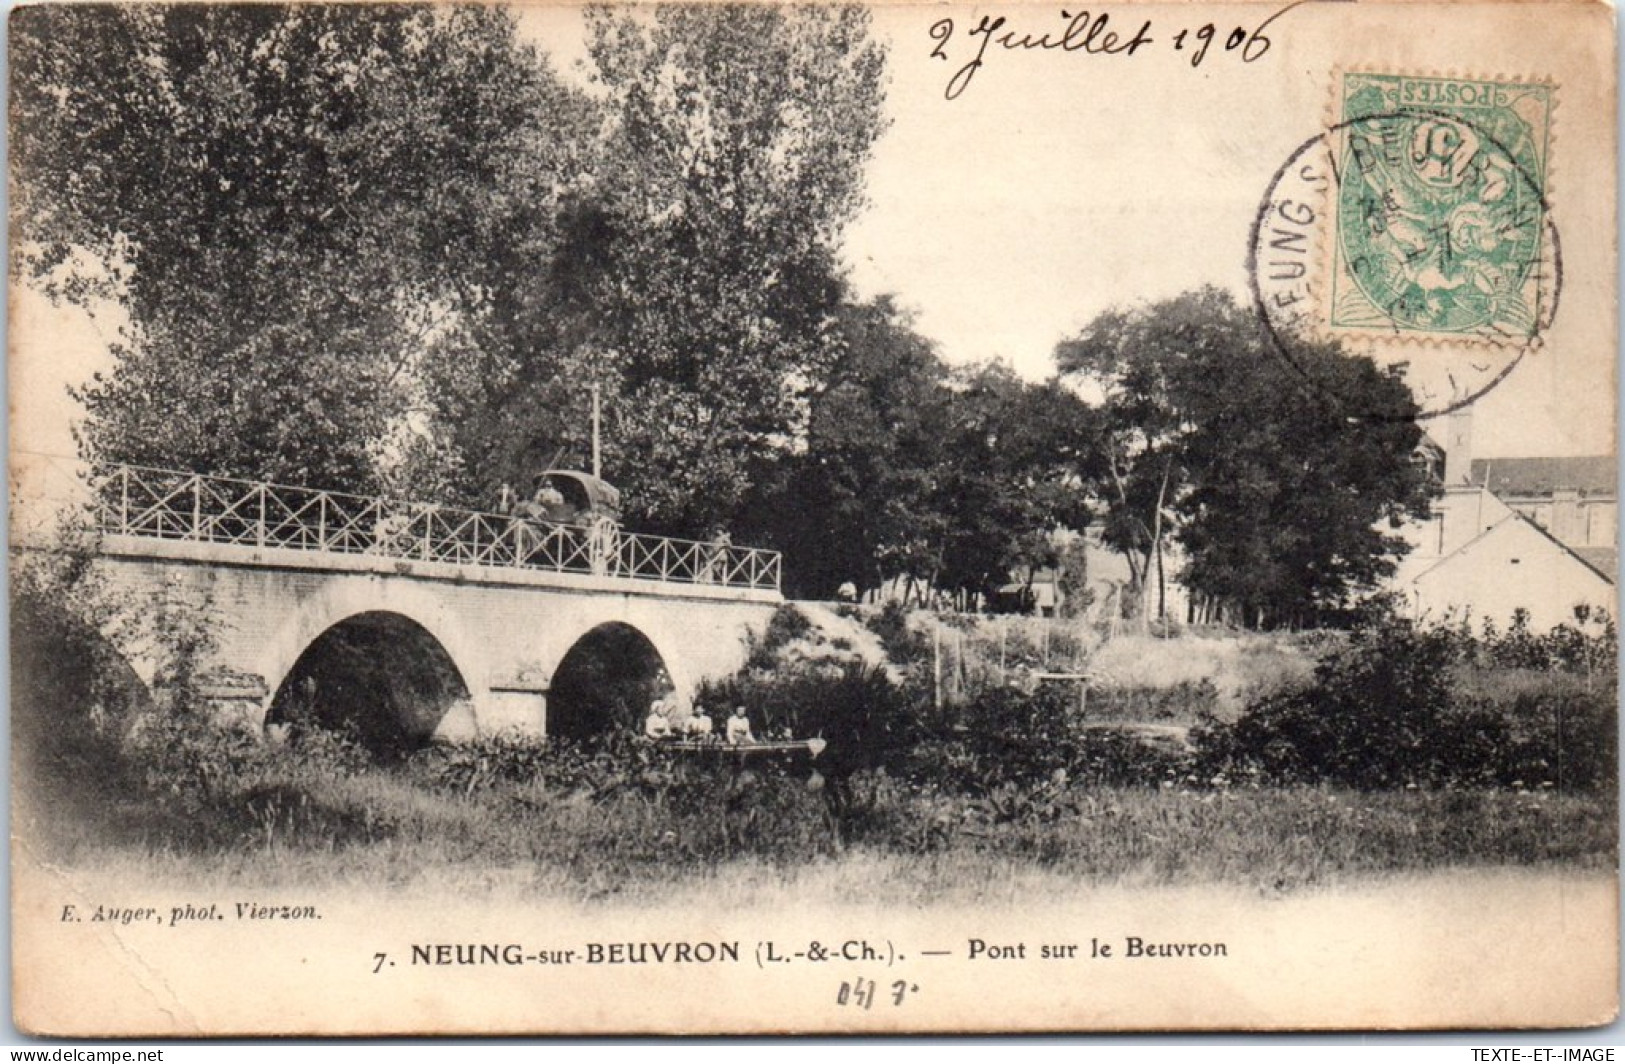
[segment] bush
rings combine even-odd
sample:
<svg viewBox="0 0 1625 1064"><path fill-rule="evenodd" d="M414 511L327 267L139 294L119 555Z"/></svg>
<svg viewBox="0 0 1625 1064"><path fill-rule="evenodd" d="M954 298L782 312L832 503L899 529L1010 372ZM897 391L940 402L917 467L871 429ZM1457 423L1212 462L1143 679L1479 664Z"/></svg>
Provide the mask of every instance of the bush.
<svg viewBox="0 0 1625 1064"><path fill-rule="evenodd" d="M910 611L898 601L889 599L878 613L870 613L865 618L866 625L880 640L888 658L894 663L904 668L929 659L931 651L929 638L909 625Z"/></svg>
<svg viewBox="0 0 1625 1064"><path fill-rule="evenodd" d="M1323 659L1310 686L1268 697L1249 706L1232 725L1210 719L1193 731L1203 775L1248 777L1271 783L1330 783L1365 790L1419 786L1496 785L1599 787L1611 781L1617 746L1613 694L1553 675L1536 676L1537 685L1516 684L1510 697L1496 698L1480 689L1494 690L1468 664L1477 652L1452 629L1422 628L1391 618L1353 633L1348 643ZM1494 639L1492 660L1524 664L1537 659L1549 668L1552 660L1525 631Z"/></svg>
<svg viewBox="0 0 1625 1064"><path fill-rule="evenodd" d="M946 730L921 743L908 758L907 778L917 787L970 796L990 804L997 820L1053 817L1073 807L1080 788L1114 786L1153 786L1186 773L1190 755L1176 743L1157 743L1130 729L1092 726L1077 714L1075 696L1063 688L1044 686L1030 694L1013 687L990 689L974 700Z"/></svg>
<svg viewBox="0 0 1625 1064"><path fill-rule="evenodd" d="M61 551L25 554L12 562L12 723L18 763L29 783L18 791L86 822L100 822L124 805L153 798L161 802L216 790L241 767L222 751L236 740L198 725L204 714L196 693L196 670L209 648L209 606L172 587L145 601L122 599L102 585L93 566L96 544L89 533L68 531ZM151 670L151 690L130 663L142 658ZM65 827L68 817L51 818Z"/></svg>
<svg viewBox="0 0 1625 1064"><path fill-rule="evenodd" d="M1553 788L1566 792L1586 791L1606 793L1616 785L1618 760L1617 702L1612 687L1593 688L1577 680L1550 678L1543 688L1518 692L1508 705L1479 700L1472 705L1472 713L1495 720L1500 745L1493 751L1493 780L1498 784L1531 788Z"/></svg>
<svg viewBox="0 0 1625 1064"><path fill-rule="evenodd" d="M1611 674L1617 670L1618 640L1616 626L1606 610L1581 605L1574 608L1572 622L1558 625L1542 635L1530 629L1528 610L1516 610L1508 627L1503 633L1492 619L1485 619L1478 634L1474 632L1465 618L1452 628L1464 659L1486 668L1498 668Z"/></svg>
<svg viewBox="0 0 1625 1064"><path fill-rule="evenodd" d="M1346 647L1333 651L1317 666L1313 683L1307 688L1280 694L1248 707L1231 726L1210 722L1198 728L1194 735L1207 769L1215 773L1255 772L1274 782L1332 782L1358 788L1375 789L1429 781L1439 757L1451 755L1442 745L1450 702L1450 671L1457 661L1450 635L1438 630L1421 630L1396 619L1357 632Z"/></svg>
<svg viewBox="0 0 1625 1064"><path fill-rule="evenodd" d="M71 821L86 822L101 818L139 783L138 774L123 756L123 739L131 721L146 703L146 689L108 642L73 606L55 583L21 577L14 568L11 601L10 717L14 768L18 776L13 792L20 818L39 816L40 828L53 833Z"/></svg>
<svg viewBox="0 0 1625 1064"><path fill-rule="evenodd" d="M769 669L774 665L778 652L795 641L808 635L813 629L813 622L792 603L783 603L775 609L761 637L751 639L746 669Z"/></svg>
<svg viewBox="0 0 1625 1064"><path fill-rule="evenodd" d="M1004 784L1029 785L1064 774L1078 763L1079 732L1075 696L1068 690L1045 684L1030 694L1013 687L991 688L973 701L963 715L965 741L975 778L954 781L967 791L994 788Z"/></svg>
<svg viewBox="0 0 1625 1064"><path fill-rule="evenodd" d="M536 771L526 782L507 782L485 776L470 796L476 808L493 810L507 827L529 841L535 823L550 823L560 838L520 842L525 855L579 865L597 875L629 873L639 866L710 865L743 852L771 860L802 861L827 850L831 843L820 801L788 764L768 759L736 760L721 747L709 752L683 752L618 734L580 742L559 742L531 748Z"/></svg>
<svg viewBox="0 0 1625 1064"><path fill-rule="evenodd" d="M1192 767L1191 751L1176 741L1152 739L1129 730L1100 729L1087 731L1077 750L1077 760L1070 773L1078 783L1093 787L1146 787L1163 785L1186 776Z"/></svg>
<svg viewBox="0 0 1625 1064"><path fill-rule="evenodd" d="M557 744L544 745L524 736L501 734L453 744L433 743L414 752L409 759L408 772L430 787L463 794L490 789L498 784L527 782L539 776L565 757Z"/></svg>

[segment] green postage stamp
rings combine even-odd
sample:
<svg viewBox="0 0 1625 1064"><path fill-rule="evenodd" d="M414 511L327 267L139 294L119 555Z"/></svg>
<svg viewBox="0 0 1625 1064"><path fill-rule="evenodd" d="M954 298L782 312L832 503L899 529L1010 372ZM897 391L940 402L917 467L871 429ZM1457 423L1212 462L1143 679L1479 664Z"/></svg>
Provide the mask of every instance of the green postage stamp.
<svg viewBox="0 0 1625 1064"><path fill-rule="evenodd" d="M1533 343L1554 310L1560 263L1546 192L1554 88L1543 82L1351 73L1343 75L1337 120L1341 136L1337 149L1330 324L1334 331L1377 331L1402 338L1519 344Z"/></svg>

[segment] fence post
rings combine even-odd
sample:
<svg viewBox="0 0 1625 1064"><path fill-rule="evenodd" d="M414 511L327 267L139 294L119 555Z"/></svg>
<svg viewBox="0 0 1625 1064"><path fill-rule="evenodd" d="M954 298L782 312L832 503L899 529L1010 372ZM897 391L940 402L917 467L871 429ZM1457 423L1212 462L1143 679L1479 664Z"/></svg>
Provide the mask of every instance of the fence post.
<svg viewBox="0 0 1625 1064"><path fill-rule="evenodd" d="M268 489L266 483L257 484L258 506L258 516L256 541L259 547L264 548L266 544L266 494Z"/></svg>
<svg viewBox="0 0 1625 1064"><path fill-rule="evenodd" d="M931 619L932 629L933 673L933 705L936 710L941 710L943 702L940 626L937 618L933 615Z"/></svg>
<svg viewBox="0 0 1625 1064"><path fill-rule="evenodd" d="M317 550L325 552L327 549L326 524L326 513L327 495L325 491L318 495L318 533Z"/></svg>
<svg viewBox="0 0 1625 1064"><path fill-rule="evenodd" d="M192 478L193 492L192 535L193 540L201 540L202 536L201 521L201 475L194 474Z"/></svg>
<svg viewBox="0 0 1625 1064"><path fill-rule="evenodd" d="M121 495L118 530L120 534L129 534L129 483L130 469L127 465L120 467L120 473Z"/></svg>

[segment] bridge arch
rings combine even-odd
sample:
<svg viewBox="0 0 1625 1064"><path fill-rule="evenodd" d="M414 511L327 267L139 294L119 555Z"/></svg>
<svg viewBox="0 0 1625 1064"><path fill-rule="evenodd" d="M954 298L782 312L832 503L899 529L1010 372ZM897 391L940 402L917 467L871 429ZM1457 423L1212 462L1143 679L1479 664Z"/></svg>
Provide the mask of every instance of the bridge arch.
<svg viewBox="0 0 1625 1064"><path fill-rule="evenodd" d="M266 719L268 724L287 726L294 737L310 726L348 732L377 757L390 760L410 753L437 735L449 714L470 711L470 689L445 648L422 626L398 613L372 611L353 615L326 630L302 653L272 696Z"/></svg>
<svg viewBox="0 0 1625 1064"><path fill-rule="evenodd" d="M553 669L548 695L547 728L550 735L568 739L584 739L615 730L638 730L653 698L670 699L676 691L663 656L644 632L622 621L607 621L582 632Z"/></svg>
<svg viewBox="0 0 1625 1064"><path fill-rule="evenodd" d="M535 652L549 676L548 734L559 734L556 696L560 670L565 668L565 697L569 697L569 656L582 647L582 641L617 632L631 632L643 641L665 673L666 684L679 702L687 703L696 689L691 652L687 653L681 614L673 614L664 603L625 596L595 596L587 599L577 599L551 617L551 622L538 635Z"/></svg>
<svg viewBox="0 0 1625 1064"><path fill-rule="evenodd" d="M330 725L346 721L356 724L368 745L381 754L402 752L438 734L462 737L478 732L475 708L485 695L485 657L431 591L408 581L360 577L333 582L300 603L261 652L257 671L266 681L269 695L262 711L265 724L292 724L298 718Z"/></svg>

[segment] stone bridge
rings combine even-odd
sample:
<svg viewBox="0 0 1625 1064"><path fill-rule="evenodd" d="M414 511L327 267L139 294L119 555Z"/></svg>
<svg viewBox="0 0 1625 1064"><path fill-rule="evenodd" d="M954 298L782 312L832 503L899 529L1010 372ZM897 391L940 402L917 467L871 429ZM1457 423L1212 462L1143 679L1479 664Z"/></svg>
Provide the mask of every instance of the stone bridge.
<svg viewBox="0 0 1625 1064"><path fill-rule="evenodd" d="M114 598L130 607L200 618L206 638L198 687L222 714L257 727L309 720L354 724L375 748L408 747L433 737L457 740L500 733L581 735L636 724L652 696L691 700L700 682L736 671L747 655L749 632L760 631L780 601L780 558L775 552L630 534L609 525L550 525L503 515L120 466L89 478L100 572ZM151 683L157 655L131 664Z"/></svg>

